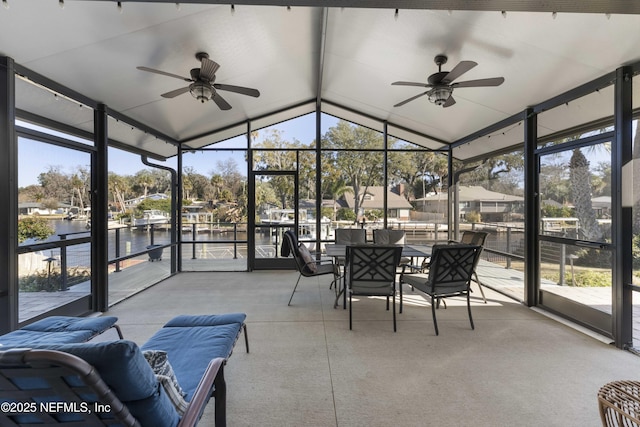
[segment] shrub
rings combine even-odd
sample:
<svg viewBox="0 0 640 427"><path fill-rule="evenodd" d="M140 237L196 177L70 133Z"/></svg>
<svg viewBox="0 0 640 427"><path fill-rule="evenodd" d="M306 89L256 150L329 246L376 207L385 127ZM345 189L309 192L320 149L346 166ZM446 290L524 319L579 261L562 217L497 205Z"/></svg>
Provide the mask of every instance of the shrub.
<svg viewBox="0 0 640 427"><path fill-rule="evenodd" d="M50 226L47 220L36 216L31 216L18 220L18 243L21 243L29 239L43 240L54 234L55 230Z"/></svg>
<svg viewBox="0 0 640 427"><path fill-rule="evenodd" d="M472 211L465 214L465 218L467 222L473 223L477 223L481 222L481 214L476 211Z"/></svg>

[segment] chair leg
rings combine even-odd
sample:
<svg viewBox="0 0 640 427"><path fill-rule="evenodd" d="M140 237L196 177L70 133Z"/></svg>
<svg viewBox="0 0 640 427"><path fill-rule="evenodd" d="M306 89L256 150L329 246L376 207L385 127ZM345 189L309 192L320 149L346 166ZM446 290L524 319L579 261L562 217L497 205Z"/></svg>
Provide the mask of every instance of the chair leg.
<svg viewBox="0 0 640 427"><path fill-rule="evenodd" d="M247 332L247 328L246 324L243 324L243 329L245 340L246 352L249 353L249 344Z"/></svg>
<svg viewBox="0 0 640 427"><path fill-rule="evenodd" d="M396 321L396 317L395 300L395 290L394 288L393 301L393 322L394 332L398 331L397 330Z"/></svg>
<svg viewBox="0 0 640 427"><path fill-rule="evenodd" d="M352 329L352 297L350 293L349 298L349 327L351 331Z"/></svg>
<svg viewBox="0 0 640 427"><path fill-rule="evenodd" d="M399 283L399 295L400 299L399 308L399 313L402 313L403 311L403 285L402 278Z"/></svg>
<svg viewBox="0 0 640 427"><path fill-rule="evenodd" d="M487 299L486 298L483 290L482 285L478 277L476 272L474 270L473 277L474 275L474 280L478 285L479 289L480 289L483 300L485 304L487 303Z"/></svg>
<svg viewBox="0 0 640 427"><path fill-rule="evenodd" d="M431 302L432 316L435 330L436 336L439 335L439 334L436 317L436 308L435 304L437 300L432 296L431 297Z"/></svg>
<svg viewBox="0 0 640 427"><path fill-rule="evenodd" d="M468 313L471 326L471 327L473 331L475 329L473 321L471 311L470 298L470 294L471 293L467 292L467 297Z"/></svg>
<svg viewBox="0 0 640 427"><path fill-rule="evenodd" d="M297 281L295 286L294 287L293 291L290 297L290 299L288 304L289 306L291 302L294 294L301 278L302 276L302 274L300 274Z"/></svg>

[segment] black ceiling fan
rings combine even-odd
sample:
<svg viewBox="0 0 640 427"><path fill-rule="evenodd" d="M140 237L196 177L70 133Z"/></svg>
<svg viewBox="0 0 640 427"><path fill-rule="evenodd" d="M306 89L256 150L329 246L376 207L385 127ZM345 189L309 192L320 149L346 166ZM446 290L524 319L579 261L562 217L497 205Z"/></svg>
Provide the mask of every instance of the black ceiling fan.
<svg viewBox="0 0 640 427"><path fill-rule="evenodd" d="M407 99L393 106L398 107L425 95L428 95L429 101L439 106L448 107L455 104L456 102L452 95L454 88L499 86L504 82L504 78L500 77L472 80L454 83L453 82L463 74L478 65L475 61L460 61L450 72L442 71L442 66L447 62L448 58L444 55L438 55L433 59L438 66L438 72L433 74L428 77L428 83L408 82L401 81L393 82L392 85L411 86L430 88L429 90Z"/></svg>
<svg viewBox="0 0 640 427"><path fill-rule="evenodd" d="M231 85L214 83L216 78L215 73L221 66L210 59L207 53L201 52L196 54L196 58L201 62L201 67L191 69L189 78L139 65L137 69L176 78L191 83L191 85L162 94L160 95L165 98L173 98L184 93L190 92L192 96L203 103L206 101L213 100L221 110L228 110L232 108L230 104L217 92L219 90L233 92L254 97L260 97L260 92L255 89Z"/></svg>

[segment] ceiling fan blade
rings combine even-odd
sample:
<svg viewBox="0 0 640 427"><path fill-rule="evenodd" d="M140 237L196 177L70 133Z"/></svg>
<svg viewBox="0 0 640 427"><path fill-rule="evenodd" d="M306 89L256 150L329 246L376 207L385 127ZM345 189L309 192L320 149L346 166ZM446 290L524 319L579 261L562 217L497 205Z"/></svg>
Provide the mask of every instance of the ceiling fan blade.
<svg viewBox="0 0 640 427"><path fill-rule="evenodd" d="M432 85L427 83L409 82L402 81L399 81L391 83L393 85L408 86L427 87L432 87Z"/></svg>
<svg viewBox="0 0 640 427"><path fill-rule="evenodd" d="M456 65L449 73L442 78L441 82L446 82L450 83L452 82L463 74L467 72L479 64L473 61L462 61Z"/></svg>
<svg viewBox="0 0 640 427"><path fill-rule="evenodd" d="M209 81L213 81L215 76L216 71L220 68L220 65L213 61L207 58L202 58L201 61L200 78Z"/></svg>
<svg viewBox="0 0 640 427"><path fill-rule="evenodd" d="M395 107L399 107L420 97L425 95L430 91L427 91L422 93L407 99L393 106Z"/></svg>
<svg viewBox="0 0 640 427"><path fill-rule="evenodd" d="M162 97L167 98L173 98L178 96L184 93L189 92L190 88L189 86L186 87L178 89L162 94L161 95Z"/></svg>
<svg viewBox="0 0 640 427"><path fill-rule="evenodd" d="M237 86L232 85L220 84L215 84L213 85L216 89L221 90L228 91L237 93L254 97L260 97L260 92L255 89Z"/></svg>
<svg viewBox="0 0 640 427"><path fill-rule="evenodd" d="M459 88L464 87L480 87L499 86L506 80L502 77L497 77L495 78L490 78L474 80L467 81L455 83L451 84L451 87Z"/></svg>
<svg viewBox="0 0 640 427"><path fill-rule="evenodd" d="M185 81L190 82L194 81L192 79L181 76L174 74L142 66L135 67L140 70L149 72L163 75L179 79Z"/></svg>
<svg viewBox="0 0 640 427"><path fill-rule="evenodd" d="M443 108L449 107L455 104L456 102L453 96L449 96L449 97L443 105Z"/></svg>
<svg viewBox="0 0 640 427"><path fill-rule="evenodd" d="M230 104L223 98L217 93L214 93L214 94L212 98L213 100L218 106L221 110L229 110L232 108Z"/></svg>

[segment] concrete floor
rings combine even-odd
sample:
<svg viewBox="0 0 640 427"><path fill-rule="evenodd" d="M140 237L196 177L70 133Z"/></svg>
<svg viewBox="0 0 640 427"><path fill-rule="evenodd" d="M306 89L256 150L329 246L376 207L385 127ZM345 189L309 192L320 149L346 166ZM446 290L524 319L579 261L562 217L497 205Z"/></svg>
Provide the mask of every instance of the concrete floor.
<svg viewBox="0 0 640 427"><path fill-rule="evenodd" d="M241 311L246 313L251 353L245 353L243 341L239 341L225 371L228 388L228 426L432 426L600 426L596 394L600 386L614 379L640 379L640 357L614 347L525 307L504 296L485 288L489 304L483 304L477 291L471 301L476 330L471 330L464 301L449 300L447 309L437 311L440 335L435 337L429 304L419 295L405 289L404 313L398 315L398 332L393 333L391 312L386 312L384 300L369 298L354 299L354 328L349 331L347 310L332 308L335 294L329 288L330 277L303 278L290 306L286 304L297 277L295 272L265 271L248 273L182 273L115 305L107 314L117 316L126 338L142 343L174 315ZM210 402L200 425L213 426L213 406Z"/></svg>

